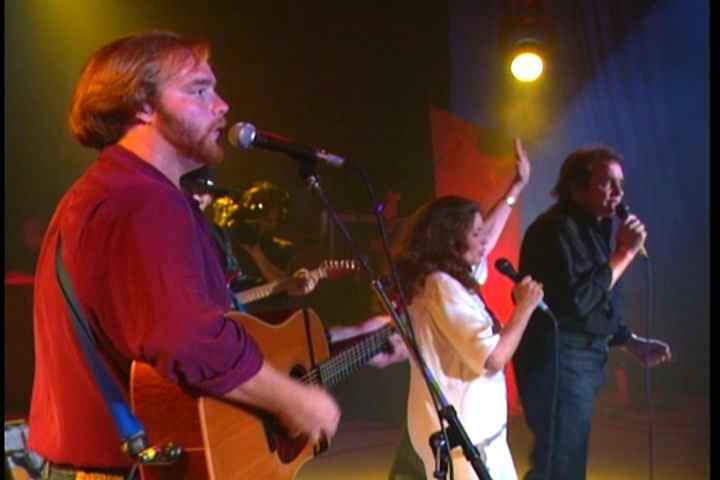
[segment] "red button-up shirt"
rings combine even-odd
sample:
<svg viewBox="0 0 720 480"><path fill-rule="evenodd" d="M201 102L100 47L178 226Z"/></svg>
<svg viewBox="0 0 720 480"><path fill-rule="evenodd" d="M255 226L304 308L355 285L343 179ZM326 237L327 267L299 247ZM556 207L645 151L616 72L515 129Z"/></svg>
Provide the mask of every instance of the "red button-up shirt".
<svg viewBox="0 0 720 480"><path fill-rule="evenodd" d="M97 159L63 197L52 218L45 237L36 270L34 306L35 370L30 416L29 447L54 462L89 467L113 467L129 465L129 459L120 450L120 438L73 330L70 314L56 278L54 261L58 235L62 236L62 256L78 298L98 339L103 358L127 394L129 362L136 359L153 364L163 376L213 395L223 395L256 374L263 358L254 340L235 323L222 315L229 310L230 297L205 218L189 196L177 188L158 170L121 146L111 146L101 151Z"/></svg>

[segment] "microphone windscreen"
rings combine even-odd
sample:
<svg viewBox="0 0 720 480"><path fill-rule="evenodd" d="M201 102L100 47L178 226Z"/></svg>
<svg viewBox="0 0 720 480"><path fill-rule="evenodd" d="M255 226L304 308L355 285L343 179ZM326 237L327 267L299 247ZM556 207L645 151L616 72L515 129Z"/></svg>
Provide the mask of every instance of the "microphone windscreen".
<svg viewBox="0 0 720 480"><path fill-rule="evenodd" d="M241 122L234 124L228 132L228 140L231 145L237 148L244 148L246 149L252 147L256 134L256 130L255 126L249 123Z"/></svg>
<svg viewBox="0 0 720 480"><path fill-rule="evenodd" d="M495 265L496 269L507 276L511 278L512 280L517 282L519 279L519 274L515 270L513 266L509 260L505 258L500 258L496 260Z"/></svg>

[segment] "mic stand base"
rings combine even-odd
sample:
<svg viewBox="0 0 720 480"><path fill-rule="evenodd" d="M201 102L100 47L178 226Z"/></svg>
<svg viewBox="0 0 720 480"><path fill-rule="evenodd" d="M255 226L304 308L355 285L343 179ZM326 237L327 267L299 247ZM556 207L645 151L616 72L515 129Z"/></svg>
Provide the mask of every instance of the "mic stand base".
<svg viewBox="0 0 720 480"><path fill-rule="evenodd" d="M434 473L435 478L445 478L450 461L450 456L449 451L457 446L461 446L464 456L471 465L480 480L492 480L479 450L471 441L461 424L453 405L448 404L438 411L440 418L448 423L447 428L434 433L430 436L429 442L436 460L436 469Z"/></svg>
<svg viewBox="0 0 720 480"><path fill-rule="evenodd" d="M448 473L449 464L450 458L448 446L444 436L443 431L438 431L430 435L429 442L435 461L435 468L433 472L433 477L437 479L445 479Z"/></svg>

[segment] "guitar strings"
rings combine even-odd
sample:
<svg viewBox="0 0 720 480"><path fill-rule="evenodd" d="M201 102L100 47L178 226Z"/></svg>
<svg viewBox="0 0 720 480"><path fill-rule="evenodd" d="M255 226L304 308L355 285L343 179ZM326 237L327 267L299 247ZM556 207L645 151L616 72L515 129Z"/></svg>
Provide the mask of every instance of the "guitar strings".
<svg viewBox="0 0 720 480"><path fill-rule="evenodd" d="M308 382L321 383L327 385L333 385L350 373L364 360L371 358L377 351L379 346L383 344L386 337L385 333L387 329L386 327L368 339L361 344L352 347L344 351L324 364L313 370L303 377L303 380ZM355 357L361 362L352 362Z"/></svg>
<svg viewBox="0 0 720 480"><path fill-rule="evenodd" d="M344 378L350 373L375 355L385 344L388 336L393 330L392 325L387 325L370 336L366 340L343 351L339 354L309 372L300 379L303 383L318 383L330 386L334 385Z"/></svg>

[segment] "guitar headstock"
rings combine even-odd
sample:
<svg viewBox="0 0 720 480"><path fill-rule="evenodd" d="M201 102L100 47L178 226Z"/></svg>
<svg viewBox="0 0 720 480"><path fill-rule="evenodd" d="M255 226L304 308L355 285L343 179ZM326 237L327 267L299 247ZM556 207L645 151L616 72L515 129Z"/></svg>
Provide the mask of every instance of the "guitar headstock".
<svg viewBox="0 0 720 480"><path fill-rule="evenodd" d="M352 259L327 259L329 260L324 260L318 268L319 273L323 278L326 277L331 279L335 279L352 272L358 269L358 262Z"/></svg>

